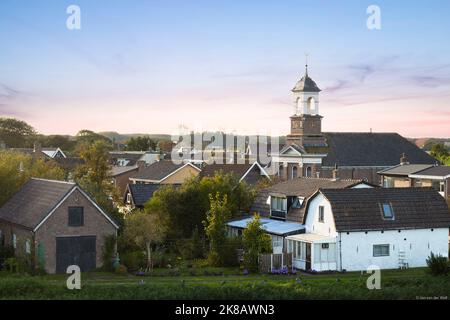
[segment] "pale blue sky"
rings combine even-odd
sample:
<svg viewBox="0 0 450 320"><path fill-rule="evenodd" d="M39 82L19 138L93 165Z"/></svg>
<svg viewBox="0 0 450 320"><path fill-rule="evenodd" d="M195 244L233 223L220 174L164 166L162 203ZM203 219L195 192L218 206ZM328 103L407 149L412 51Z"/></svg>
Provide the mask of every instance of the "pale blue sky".
<svg viewBox="0 0 450 320"><path fill-rule="evenodd" d="M232 130L243 133L257 133L267 129L273 134L286 134L289 129L288 117L292 114L290 90L304 72L304 52L310 53L310 74L322 90L319 111L324 117L324 131L395 131L408 136L433 136L450 137L450 32L450 1L228 1L222 0L194 1L158 1L120 0L73 1L51 0L45 1L1 0L0 8L0 116L13 116L26 120L43 133L75 133L82 128L103 131L172 133L180 123L192 128ZM82 30L69 31L66 27L66 8L71 4L80 5ZM366 26L366 9L371 3L381 7L381 30L369 31Z"/></svg>

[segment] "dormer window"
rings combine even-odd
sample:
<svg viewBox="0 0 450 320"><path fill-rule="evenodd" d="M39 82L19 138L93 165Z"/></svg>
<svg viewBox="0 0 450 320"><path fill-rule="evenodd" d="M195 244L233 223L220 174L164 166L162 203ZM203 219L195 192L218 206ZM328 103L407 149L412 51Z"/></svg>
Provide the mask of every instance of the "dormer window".
<svg viewBox="0 0 450 320"><path fill-rule="evenodd" d="M383 218L389 220L393 220L394 218L394 213L392 207L390 203L384 203L381 205L382 209Z"/></svg>
<svg viewBox="0 0 450 320"><path fill-rule="evenodd" d="M271 215L272 217L285 219L286 218L287 208L287 199L283 197L272 196L270 197L271 205Z"/></svg>

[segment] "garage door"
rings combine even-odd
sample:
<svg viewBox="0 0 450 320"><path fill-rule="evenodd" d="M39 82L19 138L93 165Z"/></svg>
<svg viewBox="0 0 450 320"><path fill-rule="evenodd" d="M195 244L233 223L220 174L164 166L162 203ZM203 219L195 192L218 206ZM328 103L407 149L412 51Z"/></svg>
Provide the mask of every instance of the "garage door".
<svg viewBox="0 0 450 320"><path fill-rule="evenodd" d="M75 265L79 266L82 272L93 270L96 266L96 236L81 236L77 237L56 237L56 273L66 273L67 267L71 265Z"/></svg>

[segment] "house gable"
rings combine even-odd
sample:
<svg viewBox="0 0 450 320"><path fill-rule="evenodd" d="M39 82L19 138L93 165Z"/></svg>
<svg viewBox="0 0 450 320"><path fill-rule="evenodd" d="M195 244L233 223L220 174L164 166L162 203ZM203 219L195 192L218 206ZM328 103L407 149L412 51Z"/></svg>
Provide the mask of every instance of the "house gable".
<svg viewBox="0 0 450 320"><path fill-rule="evenodd" d="M328 236L332 237L337 235L334 218L330 202L319 192L318 192L308 200L307 206L305 212L304 223L306 228L306 232L309 233L319 234L324 236ZM320 207L322 207L323 213L323 222L319 222L319 215Z"/></svg>

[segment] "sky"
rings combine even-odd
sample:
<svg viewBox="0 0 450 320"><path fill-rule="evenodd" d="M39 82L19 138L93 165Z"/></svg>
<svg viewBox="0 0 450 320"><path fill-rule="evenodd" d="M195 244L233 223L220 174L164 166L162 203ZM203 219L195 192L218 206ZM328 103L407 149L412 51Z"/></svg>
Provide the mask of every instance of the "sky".
<svg viewBox="0 0 450 320"><path fill-rule="evenodd" d="M43 134L74 134L81 129L127 133L175 133L180 126L194 130L219 130L244 134L260 134L283 135L289 133L289 118L293 113L291 89L304 73L305 53L308 53L309 74L321 88L319 112L323 117L323 131L353 131L396 132L408 137L450 137L450 7L450 1L396 1L244 0L146 0L50 0L46 1L2 0L0 4L0 116L25 120ZM72 4L80 7L81 30L70 30L66 27L67 9ZM371 30L366 26L368 5L376 5L380 8L381 30Z"/></svg>

